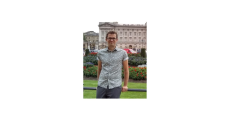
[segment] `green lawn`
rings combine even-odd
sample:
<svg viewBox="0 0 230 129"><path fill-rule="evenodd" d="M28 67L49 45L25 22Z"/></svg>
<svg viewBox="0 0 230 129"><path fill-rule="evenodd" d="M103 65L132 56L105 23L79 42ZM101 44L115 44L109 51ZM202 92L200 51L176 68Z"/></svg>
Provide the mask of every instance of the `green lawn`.
<svg viewBox="0 0 230 129"><path fill-rule="evenodd" d="M120 98L123 99L143 99L147 98L147 92L142 92L132 91L129 91L125 92L121 92L121 94ZM147 89L147 87L146 83L137 83L129 82L128 84L128 88L133 89ZM83 96L88 99L89 98L96 98L96 90L84 90ZM84 87L97 87L97 83L99 83L95 80L85 80L83 81Z"/></svg>

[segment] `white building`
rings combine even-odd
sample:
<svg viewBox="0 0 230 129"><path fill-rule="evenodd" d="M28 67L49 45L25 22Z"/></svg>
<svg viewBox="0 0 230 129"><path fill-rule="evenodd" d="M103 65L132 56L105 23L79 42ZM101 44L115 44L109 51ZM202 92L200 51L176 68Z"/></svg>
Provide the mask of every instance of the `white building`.
<svg viewBox="0 0 230 129"><path fill-rule="evenodd" d="M99 22L99 49L105 48L107 46L106 37L107 32L112 31L112 30L117 32L118 36L118 40L117 45L118 47L123 49L126 48L131 48L135 50L137 49L146 48L147 50L147 43L146 45L147 37L147 23L143 24L118 24L118 22Z"/></svg>
<svg viewBox="0 0 230 129"><path fill-rule="evenodd" d="M98 38L99 34L93 31L89 31L84 33L83 34L85 38L85 40L83 42L83 50L87 49L92 50L99 49L97 48L98 46Z"/></svg>

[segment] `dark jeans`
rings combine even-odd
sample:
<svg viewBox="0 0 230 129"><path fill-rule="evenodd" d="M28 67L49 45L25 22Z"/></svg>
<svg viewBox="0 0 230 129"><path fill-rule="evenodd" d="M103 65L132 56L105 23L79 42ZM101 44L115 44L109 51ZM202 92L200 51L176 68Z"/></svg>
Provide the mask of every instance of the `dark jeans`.
<svg viewBox="0 0 230 129"><path fill-rule="evenodd" d="M107 85L107 89L103 88L99 86L97 88L96 98L120 98L120 96L122 88L121 86L113 88L114 89L108 89L108 87Z"/></svg>

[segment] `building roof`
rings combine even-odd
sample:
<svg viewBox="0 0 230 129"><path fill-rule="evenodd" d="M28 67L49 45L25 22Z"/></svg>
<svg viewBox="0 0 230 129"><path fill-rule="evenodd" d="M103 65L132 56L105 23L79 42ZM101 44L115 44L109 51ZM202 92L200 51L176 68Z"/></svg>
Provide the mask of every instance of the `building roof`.
<svg viewBox="0 0 230 129"><path fill-rule="evenodd" d="M85 34L83 35L90 36L98 36L99 34L100 33L96 33L93 31L89 31L82 34Z"/></svg>
<svg viewBox="0 0 230 129"><path fill-rule="evenodd" d="M144 24L118 24L118 22L99 22L99 26L98 24L99 27L103 26L107 26L105 25L112 27L146 27L147 26L147 22Z"/></svg>

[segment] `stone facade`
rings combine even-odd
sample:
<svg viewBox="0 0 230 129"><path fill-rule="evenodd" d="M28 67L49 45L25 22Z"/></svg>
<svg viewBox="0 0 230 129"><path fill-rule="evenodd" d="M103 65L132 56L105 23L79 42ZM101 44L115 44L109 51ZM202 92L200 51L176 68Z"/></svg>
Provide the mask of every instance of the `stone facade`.
<svg viewBox="0 0 230 129"><path fill-rule="evenodd" d="M118 22L99 22L99 49L101 49L107 47L106 36L107 32L111 31L112 30L117 32L118 36L117 46L120 48L124 49L125 48L130 48L135 50L143 48L145 48L147 49L147 28L147 23L143 24L118 24Z"/></svg>
<svg viewBox="0 0 230 129"><path fill-rule="evenodd" d="M99 34L94 32L95 31L89 31L82 34L85 36L85 41L83 41L83 49L85 50L87 48L91 50L99 49L97 47L99 42L98 37L99 39Z"/></svg>

